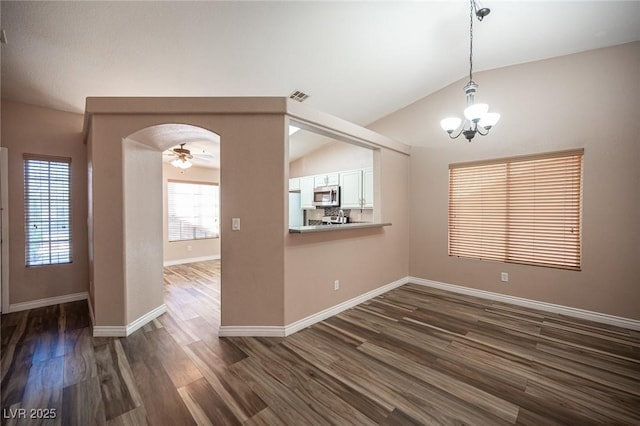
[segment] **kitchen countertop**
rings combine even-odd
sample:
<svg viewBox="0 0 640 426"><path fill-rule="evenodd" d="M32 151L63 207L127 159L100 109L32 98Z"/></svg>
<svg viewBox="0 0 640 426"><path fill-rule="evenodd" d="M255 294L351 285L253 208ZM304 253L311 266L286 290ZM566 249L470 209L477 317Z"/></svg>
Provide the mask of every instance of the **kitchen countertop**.
<svg viewBox="0 0 640 426"><path fill-rule="evenodd" d="M372 228L378 228L393 225L390 223L382 223L360 222L353 222L355 223L339 224L311 225L307 226L295 226L289 228L289 233L302 233L325 232L359 229Z"/></svg>

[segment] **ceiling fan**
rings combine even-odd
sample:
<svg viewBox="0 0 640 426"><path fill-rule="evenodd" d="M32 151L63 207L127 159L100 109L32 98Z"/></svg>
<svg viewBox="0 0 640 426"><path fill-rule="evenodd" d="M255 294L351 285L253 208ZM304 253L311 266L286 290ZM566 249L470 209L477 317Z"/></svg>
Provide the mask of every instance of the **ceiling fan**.
<svg viewBox="0 0 640 426"><path fill-rule="evenodd" d="M216 158L215 147L211 147L211 143L207 141L194 141L188 142L191 148L189 149L184 146L188 143L181 143L177 146L164 152L165 156L169 157L167 160L175 167L183 169L189 168L193 165L207 167L214 163Z"/></svg>
<svg viewBox="0 0 640 426"><path fill-rule="evenodd" d="M192 162L190 161L193 157L190 150L184 147L185 143L181 143L179 147L174 148L165 154L174 156L175 158L171 163L174 167L186 169L192 166Z"/></svg>

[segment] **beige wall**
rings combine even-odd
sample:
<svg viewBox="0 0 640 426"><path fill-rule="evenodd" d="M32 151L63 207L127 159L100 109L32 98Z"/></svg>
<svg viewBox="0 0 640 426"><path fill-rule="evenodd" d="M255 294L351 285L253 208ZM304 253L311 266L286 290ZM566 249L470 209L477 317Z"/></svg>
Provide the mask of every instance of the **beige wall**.
<svg viewBox="0 0 640 426"><path fill-rule="evenodd" d="M640 42L479 73L473 79L480 84L478 99L489 103L492 110L503 113L501 120L488 137L477 137L469 144L462 138L451 141L439 126L439 120L445 116L462 113L466 78L373 124L371 129L412 144L410 191L411 205L410 274L417 277L634 319L640 319L640 263L638 259L640 235L638 220L640 208L640 120L640 86L637 79L640 66ZM447 199L449 163L559 150L584 146L583 260L581 272L455 258L447 256ZM509 272L509 283L500 283L501 271Z"/></svg>
<svg viewBox="0 0 640 426"><path fill-rule="evenodd" d="M284 255L282 250L284 227L285 188L284 116L271 114L215 115L165 115L159 114L115 115L99 113L92 116L91 128L92 156L91 160L93 173L91 192L93 203L91 222L93 226L93 266L95 299L94 308L96 324L100 326L125 326L125 308L126 274L123 256L127 236L124 232L123 213L123 192L122 139L140 129L157 124L178 122L202 127L221 135L221 160L228 167L222 167L220 180L225 183L221 188L221 226L222 256L225 260L222 276L222 324L241 325L282 325L284 313L283 281ZM230 231L231 217L241 217L241 231ZM142 312L142 306L127 306L126 312ZM268 206L271 214L265 215L263 209L255 207ZM165 104L172 106L176 101L169 98ZM164 107L161 100L156 100L159 110Z"/></svg>
<svg viewBox="0 0 640 426"><path fill-rule="evenodd" d="M9 180L10 266L10 304L84 292L88 290L87 219L87 181L86 148L82 139L82 115L42 108L14 102L2 101L2 146L7 147L9 156ZM27 153L71 157L72 189L72 263L67 264L25 268L24 195L23 153Z"/></svg>
<svg viewBox="0 0 640 426"><path fill-rule="evenodd" d="M408 223L409 213L408 180L409 156L386 149L376 151L373 159L376 187L376 211L381 222L391 222L392 226L370 230L365 229L324 233L298 234L285 234L285 324L289 324L373 290L407 276L409 269L409 228ZM340 280L340 290L334 291L334 280ZM344 165L338 165L337 171Z"/></svg>
<svg viewBox="0 0 640 426"><path fill-rule="evenodd" d="M311 175L374 166L375 203L374 216L366 209L362 215L357 211L351 211L356 220L373 220L392 223L392 226L382 228L303 234L290 234L285 231L285 320L284 324L288 325L407 276L409 269L409 200L408 196L409 180L409 164L408 147L370 131L332 117L323 117L323 113L315 112L320 122L331 123L337 129L347 129L353 140L374 142L381 138L379 145L371 149L340 141L326 145L301 159L291 162L289 172L291 177ZM334 280L340 280L340 290L334 291ZM327 132L332 126L326 126L323 131Z"/></svg>
<svg viewBox="0 0 640 426"><path fill-rule="evenodd" d="M161 204L162 200L162 152L154 148L125 138L122 142L123 146L124 204L124 235L126 235L124 257L126 296L126 323L129 324L151 311L163 305L162 230Z"/></svg>
<svg viewBox="0 0 640 426"><path fill-rule="evenodd" d="M370 149L339 141L334 141L316 150L301 158L290 163L290 167L289 171L290 177L297 177L350 170L369 167L373 166L373 151Z"/></svg>
<svg viewBox="0 0 640 426"><path fill-rule="evenodd" d="M220 170L211 168L193 166L183 172L177 168L168 163L163 163L163 243L164 263L169 264L185 263L191 259L209 257L219 257L221 248L220 245L220 238L184 241L168 242L168 216L167 183L170 180L178 180L188 182L201 182L219 184L220 180Z"/></svg>
<svg viewBox="0 0 640 426"><path fill-rule="evenodd" d="M93 245L88 242L93 241L93 208L94 204L93 199L93 191L90 189L93 188L93 173L92 150L93 146L91 133L89 134L86 141L87 159L87 234L88 256L89 288L89 305L92 310L95 305L94 273L93 269L94 259L94 254Z"/></svg>
<svg viewBox="0 0 640 426"><path fill-rule="evenodd" d="M126 326L124 299L125 290L124 251L124 228L122 151L123 147L122 140L132 132L125 133L115 140L105 141L101 135L110 131L111 125L106 116L103 120L93 119L89 137L90 149L88 150L91 155L88 159L90 166L91 184L88 197L92 200L88 221L90 228L89 250L93 253L90 259L91 282L94 318L96 326Z"/></svg>

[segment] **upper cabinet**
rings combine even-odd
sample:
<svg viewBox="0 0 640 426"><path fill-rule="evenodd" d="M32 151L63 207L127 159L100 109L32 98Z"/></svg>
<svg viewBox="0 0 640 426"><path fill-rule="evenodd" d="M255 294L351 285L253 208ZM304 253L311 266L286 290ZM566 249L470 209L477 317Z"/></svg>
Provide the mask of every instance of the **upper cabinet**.
<svg viewBox="0 0 640 426"><path fill-rule="evenodd" d="M336 173L302 177L289 179L289 191L300 191L301 195L301 209L315 209L314 200L314 188L336 185L340 185L340 208L345 209L374 209L374 187L373 168L365 168Z"/></svg>
<svg viewBox="0 0 640 426"><path fill-rule="evenodd" d="M290 178L289 181L289 191L300 191L300 178Z"/></svg>
<svg viewBox="0 0 640 426"><path fill-rule="evenodd" d="M373 168L355 170L340 173L341 205L341 209L372 209L374 205L373 192Z"/></svg>
<svg viewBox="0 0 640 426"><path fill-rule="evenodd" d="M344 209L355 208L361 208L362 190L362 170L356 170L341 173L340 176L341 203L340 207Z"/></svg>
<svg viewBox="0 0 640 426"><path fill-rule="evenodd" d="M362 201L364 209L373 209L374 205L374 177L372 168L362 170L363 176L363 199Z"/></svg>
<svg viewBox="0 0 640 426"><path fill-rule="evenodd" d="M339 173L332 173L328 174L318 175L314 176L314 187L321 187L335 185L339 185L340 180L339 179Z"/></svg>
<svg viewBox="0 0 640 426"><path fill-rule="evenodd" d="M316 209L313 202L314 194L314 176L308 176L304 177L299 177L299 187L301 195L301 209Z"/></svg>

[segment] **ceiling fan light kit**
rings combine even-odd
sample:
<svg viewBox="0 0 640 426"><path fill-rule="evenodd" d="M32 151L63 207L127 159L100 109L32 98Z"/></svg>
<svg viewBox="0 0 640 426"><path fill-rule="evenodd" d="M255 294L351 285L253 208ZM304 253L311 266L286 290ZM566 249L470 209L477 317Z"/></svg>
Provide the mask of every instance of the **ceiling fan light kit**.
<svg viewBox="0 0 640 426"><path fill-rule="evenodd" d="M175 148L170 152L177 157L170 162L174 167L182 169L186 169L190 168L193 164L189 160L193 158L189 149L184 148L185 143L181 143L179 148Z"/></svg>
<svg viewBox="0 0 640 426"><path fill-rule="evenodd" d="M500 113L489 112L489 105L482 103L475 103L475 96L478 86L473 80L473 14L480 21L490 13L490 8L482 7L479 1L475 0L470 0L470 25L469 30L470 38L469 61L469 81L464 88L466 99L466 107L464 110L465 121L457 117L448 117L440 121L442 129L446 131L452 140L462 135L470 142L474 138L477 133L483 136L487 135L489 131L500 120Z"/></svg>
<svg viewBox="0 0 640 426"><path fill-rule="evenodd" d="M192 163L188 160L184 159L176 158L171 163L174 167L184 169L186 169L192 166Z"/></svg>

